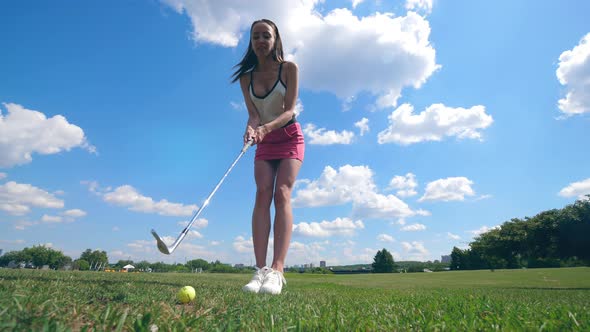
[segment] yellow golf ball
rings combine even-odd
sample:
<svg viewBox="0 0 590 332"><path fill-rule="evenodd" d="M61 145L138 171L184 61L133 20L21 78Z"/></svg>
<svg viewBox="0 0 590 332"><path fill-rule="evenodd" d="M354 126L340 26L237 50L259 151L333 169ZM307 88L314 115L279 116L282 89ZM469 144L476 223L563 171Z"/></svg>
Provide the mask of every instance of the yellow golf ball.
<svg viewBox="0 0 590 332"><path fill-rule="evenodd" d="M181 303L185 304L190 302L195 299L196 294L195 290L193 287L189 286L185 286L181 288L177 294L177 298Z"/></svg>

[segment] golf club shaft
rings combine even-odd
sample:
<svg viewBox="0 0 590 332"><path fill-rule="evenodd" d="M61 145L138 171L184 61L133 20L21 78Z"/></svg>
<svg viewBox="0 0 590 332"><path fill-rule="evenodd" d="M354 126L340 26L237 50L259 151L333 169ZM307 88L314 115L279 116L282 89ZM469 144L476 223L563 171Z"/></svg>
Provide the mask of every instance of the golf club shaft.
<svg viewBox="0 0 590 332"><path fill-rule="evenodd" d="M237 157L211 192L201 206L193 216L187 226L183 230L172 246L168 248L169 253L172 253L179 244L184 238L205 207L208 205L211 199L216 192L224 181L225 179L237 163L245 153L252 143L250 139L244 146L241 151Z"/></svg>

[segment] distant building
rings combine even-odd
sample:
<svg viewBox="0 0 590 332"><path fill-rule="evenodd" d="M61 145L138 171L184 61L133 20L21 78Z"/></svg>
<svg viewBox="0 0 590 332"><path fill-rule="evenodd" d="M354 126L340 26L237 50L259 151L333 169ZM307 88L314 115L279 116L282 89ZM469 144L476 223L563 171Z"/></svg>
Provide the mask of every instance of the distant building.
<svg viewBox="0 0 590 332"><path fill-rule="evenodd" d="M441 263L450 263L451 261L451 255L442 255L441 258Z"/></svg>
<svg viewBox="0 0 590 332"><path fill-rule="evenodd" d="M235 263L234 268L244 268L244 264L240 263L241 264L236 264Z"/></svg>
<svg viewBox="0 0 590 332"><path fill-rule="evenodd" d="M321 268L325 268L326 266L326 261L320 261L320 266Z"/></svg>

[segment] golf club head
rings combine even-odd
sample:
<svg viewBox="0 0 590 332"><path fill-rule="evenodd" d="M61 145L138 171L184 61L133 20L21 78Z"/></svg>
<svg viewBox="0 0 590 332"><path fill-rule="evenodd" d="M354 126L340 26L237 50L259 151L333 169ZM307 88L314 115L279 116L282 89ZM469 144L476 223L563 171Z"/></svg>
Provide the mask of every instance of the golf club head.
<svg viewBox="0 0 590 332"><path fill-rule="evenodd" d="M151 232L157 242L157 246L160 252L161 252L170 256L171 252L168 248L168 247L158 235L154 229L152 229Z"/></svg>

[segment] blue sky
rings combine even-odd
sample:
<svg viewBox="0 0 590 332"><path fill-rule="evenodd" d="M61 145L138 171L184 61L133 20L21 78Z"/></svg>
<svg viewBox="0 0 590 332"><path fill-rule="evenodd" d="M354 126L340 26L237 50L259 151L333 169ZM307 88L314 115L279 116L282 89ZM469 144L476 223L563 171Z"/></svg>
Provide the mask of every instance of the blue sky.
<svg viewBox="0 0 590 332"><path fill-rule="evenodd" d="M295 232L286 265L326 262L332 264L370 263L377 250L387 248L397 260L435 260L456 246L465 247L478 233L516 217L523 218L545 210L563 207L590 192L590 156L584 148L590 137L590 27L584 14L590 11L587 1L542 2L413 0L403 1L345 1L291 0L229 1L154 0L129 2L7 1L0 3L0 38L2 45L0 68L0 248L8 251L45 243L76 259L86 248L106 250L112 263L120 259L178 262L197 258L252 264L250 219L254 196L253 149L239 162L178 250L170 257L159 253L149 231L152 227L172 242L239 152L247 115L238 86L228 81L233 68L245 51L251 21L264 17L276 21L289 59L298 63L300 72L299 115L307 144L305 161L293 194Z"/></svg>

